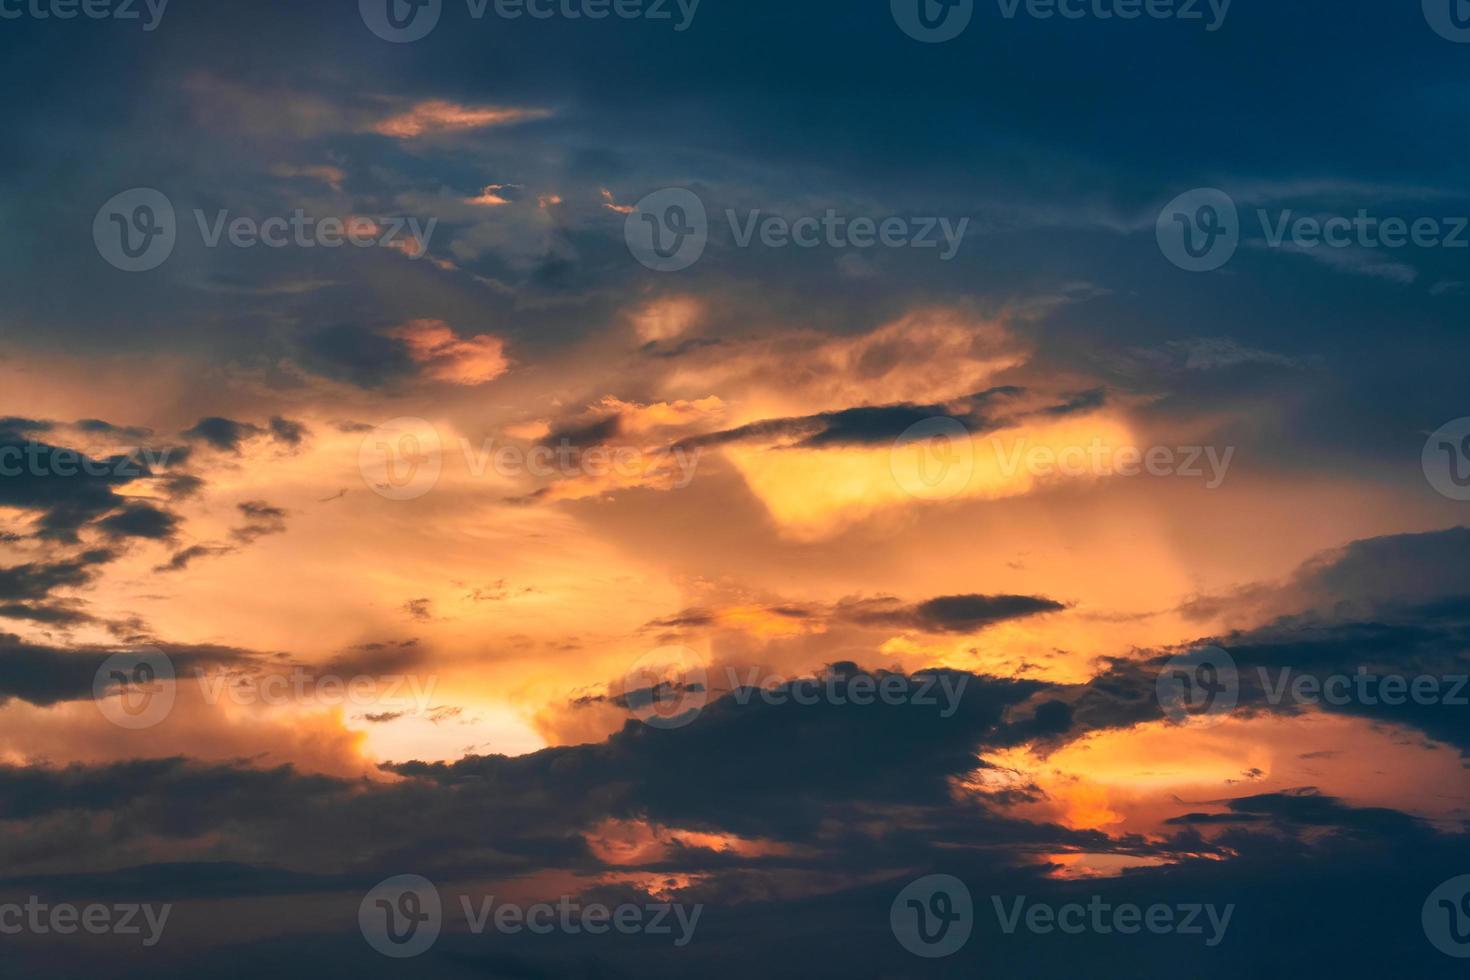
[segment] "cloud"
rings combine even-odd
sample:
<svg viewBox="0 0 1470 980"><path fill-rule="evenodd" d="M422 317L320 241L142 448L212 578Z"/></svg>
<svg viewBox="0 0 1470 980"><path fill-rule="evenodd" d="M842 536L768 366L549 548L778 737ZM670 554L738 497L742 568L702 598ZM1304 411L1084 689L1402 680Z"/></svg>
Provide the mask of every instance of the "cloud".
<svg viewBox="0 0 1470 980"><path fill-rule="evenodd" d="M425 136L510 125L547 118L552 114L547 109L475 106L435 99L418 102L405 111L379 121L371 127L373 132L401 140L415 139Z"/></svg>
<svg viewBox="0 0 1470 980"><path fill-rule="evenodd" d="M183 437L190 440L201 441L218 450L237 453L245 441L263 434L264 430L253 424L220 417L207 417L201 419L192 427L180 433Z"/></svg>
<svg viewBox="0 0 1470 980"><path fill-rule="evenodd" d="M432 379L469 386L486 384L503 374L509 367L503 339L488 335L460 339L448 324L439 320L415 320L389 331L388 336L404 341L409 358L420 365L424 375Z"/></svg>

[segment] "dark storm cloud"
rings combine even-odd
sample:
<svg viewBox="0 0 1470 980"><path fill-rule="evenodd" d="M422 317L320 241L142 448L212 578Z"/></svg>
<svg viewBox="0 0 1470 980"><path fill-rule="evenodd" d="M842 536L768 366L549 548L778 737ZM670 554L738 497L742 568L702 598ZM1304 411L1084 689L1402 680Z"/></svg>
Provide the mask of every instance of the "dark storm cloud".
<svg viewBox="0 0 1470 980"><path fill-rule="evenodd" d="M903 604L891 599L860 600L839 605L837 614L851 621L867 625L917 629L931 632L972 633L1004 621L1066 610L1065 604L1042 596L965 594L939 597L911 605Z"/></svg>
<svg viewBox="0 0 1470 980"><path fill-rule="evenodd" d="M404 341L365 327L347 324L338 324L319 329L305 335L300 342L300 358L305 367L328 378L349 382L363 388L379 388L412 378L417 369Z"/></svg>
<svg viewBox="0 0 1470 980"><path fill-rule="evenodd" d="M187 439L201 441L218 450L238 453L242 443L249 439L262 434L263 430L256 425L221 417L208 417L200 419L196 425L182 432L182 436Z"/></svg>
<svg viewBox="0 0 1470 980"><path fill-rule="evenodd" d="M270 430L276 440L292 447L299 446L310 432L303 423L278 416L273 416L269 422Z"/></svg>
<svg viewBox="0 0 1470 980"><path fill-rule="evenodd" d="M73 423L78 430L92 434L105 435L136 440L143 440L151 438L154 434L153 430L141 427L121 427L99 419L83 419Z"/></svg>
<svg viewBox="0 0 1470 980"><path fill-rule="evenodd" d="M73 588L88 584L95 576L99 567L111 562L117 557L115 552L105 549L94 549L82 553L75 558L50 562L29 563L0 569L0 599L21 600L45 599L55 589L64 587Z"/></svg>
<svg viewBox="0 0 1470 980"><path fill-rule="evenodd" d="M98 522L97 527L105 533L115 538L132 537L159 540L173 538L181 520L175 515L148 504L129 505Z"/></svg>
<svg viewBox="0 0 1470 980"><path fill-rule="evenodd" d="M848 623L870 628L911 629L939 633L966 633L977 632L1001 622L1065 610L1064 604L1043 596L966 594L938 597L916 603L907 602L891 596L844 600L832 605L773 605L761 607L765 613L790 619ZM719 625L719 609L693 606L673 616L649 621L643 629L695 629Z"/></svg>

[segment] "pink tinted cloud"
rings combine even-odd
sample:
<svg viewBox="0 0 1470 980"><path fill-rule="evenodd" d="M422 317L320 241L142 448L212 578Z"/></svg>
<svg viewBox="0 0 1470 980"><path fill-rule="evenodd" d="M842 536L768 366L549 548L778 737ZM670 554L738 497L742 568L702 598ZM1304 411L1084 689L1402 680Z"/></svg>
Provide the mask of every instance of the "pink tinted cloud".
<svg viewBox="0 0 1470 980"><path fill-rule="evenodd" d="M509 366L504 339L490 335L460 338L448 324L441 320L419 319L407 323L390 331L390 335L405 342L411 358L423 365L427 376L438 380L469 386L485 384L505 373Z"/></svg>

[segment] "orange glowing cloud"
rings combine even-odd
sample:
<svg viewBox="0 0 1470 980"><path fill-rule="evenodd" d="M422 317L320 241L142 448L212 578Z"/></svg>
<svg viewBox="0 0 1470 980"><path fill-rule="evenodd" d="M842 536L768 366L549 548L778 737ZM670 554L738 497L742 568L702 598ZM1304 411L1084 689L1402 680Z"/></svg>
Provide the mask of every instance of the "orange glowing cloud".
<svg viewBox="0 0 1470 980"><path fill-rule="evenodd" d="M462 131L515 124L550 117L548 110L510 107L478 107L454 103L446 100L427 100L416 104L408 110L378 122L371 127L373 132L398 139L411 139L434 134Z"/></svg>
<svg viewBox="0 0 1470 980"><path fill-rule="evenodd" d="M389 335L405 342L411 357L425 367L426 374L435 379L468 386L485 384L505 373L509 366L504 341L497 337L486 335L464 339L458 337L449 325L440 320L422 319L409 322L391 331Z"/></svg>

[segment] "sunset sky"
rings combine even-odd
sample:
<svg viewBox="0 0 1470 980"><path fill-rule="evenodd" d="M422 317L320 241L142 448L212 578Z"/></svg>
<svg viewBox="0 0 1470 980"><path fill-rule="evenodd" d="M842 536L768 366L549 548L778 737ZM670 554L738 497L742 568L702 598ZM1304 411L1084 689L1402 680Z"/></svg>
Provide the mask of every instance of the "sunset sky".
<svg viewBox="0 0 1470 980"><path fill-rule="evenodd" d="M1430 935L1435 888L1470 869L1470 704L1455 701L1470 664L1470 463L1470 246L1272 240L1297 219L1426 219L1470 245L1470 48L1420 3L1228 4L1225 19L1146 18L1036 16L978 0L962 34L926 44L902 7L949 12L938 0L668 0L664 15L570 17L598 0L562 0L516 19L457 0L135 4L142 17L41 17L31 0L1 6L0 61L9 90L0 160L0 653L0 902L169 903L163 939L0 932L0 975L84 977L797 977L1450 977L1465 967ZM687 946L653 935L475 934L460 895L518 902L668 902L703 909ZM991 901L1082 902L1234 905L1218 946L1189 935L1007 932ZM378 954L357 911L378 883L405 874L432 880L446 907L439 940L411 962ZM949 956L914 955L889 914L904 887L933 874L961 879L974 899L973 936ZM1221 268L1190 272L1164 242L1181 194L1220 189L1238 210L1238 248ZM1221 650L1235 706L1178 716L1160 684ZM1431 678L1434 698L1281 696L1279 680ZM658 204L671 189L700 204L698 258L669 270L635 244L691 217ZM421 39L384 39L383 7L439 20ZM117 251L165 217L168 254ZM935 247L860 239L888 221ZM844 702L855 681L900 697ZM823 228L808 246L767 226ZM324 220L361 243L323 244Z"/></svg>

